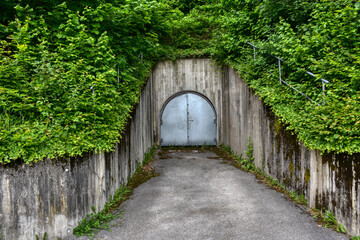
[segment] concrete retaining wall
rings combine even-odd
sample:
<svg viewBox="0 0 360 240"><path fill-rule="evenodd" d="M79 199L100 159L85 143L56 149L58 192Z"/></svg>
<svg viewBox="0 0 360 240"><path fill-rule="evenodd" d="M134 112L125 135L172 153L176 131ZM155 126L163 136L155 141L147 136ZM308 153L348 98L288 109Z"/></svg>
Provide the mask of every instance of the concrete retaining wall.
<svg viewBox="0 0 360 240"><path fill-rule="evenodd" d="M268 174L286 185L289 190L294 190L305 195L311 207L330 209L335 215L338 221L344 225L351 235L360 235L360 198L359 194L360 178L360 154L349 155L345 154L326 154L322 155L317 151L311 151L304 147L302 143L297 141L296 136L287 131L267 106L265 106L233 69L225 68L224 72L222 126L222 135L223 143L229 146L239 154L245 155L250 136L253 143L255 162L256 166L261 168Z"/></svg>
<svg viewBox="0 0 360 240"><path fill-rule="evenodd" d="M359 191L360 169L360 154L355 154L351 156L344 154L328 154L322 155L317 151L311 151L304 147L302 143L297 141L296 137L286 130L267 106L265 106L233 69L227 67L223 68L217 67L210 59L185 59L174 62L166 61L158 63L152 74L154 101L154 130L155 142L159 144L161 135L159 125L161 113L161 109L168 98L179 92L186 91L195 91L204 95L211 101L215 108L217 114L218 142L228 145L239 154L245 155L250 136L253 143L255 162L256 166L261 168L268 174L286 185L289 190L294 190L305 195L311 207L330 209L335 215L339 222L345 226L348 232L354 235L360 235L360 200Z"/></svg>
<svg viewBox="0 0 360 240"><path fill-rule="evenodd" d="M139 103L120 141L115 147L115 151L108 153L89 153L80 158L54 161L50 160L39 162L31 166L20 164L0 168L0 240L3 236L7 240L35 239L35 233L41 238L46 231L51 239L56 239L72 233L72 229L77 226L79 221L88 214L92 212L91 206L95 206L97 210L102 209L109 198L131 175L136 168L138 162L142 161L145 153L153 144L153 127L151 82L150 80L143 92Z"/></svg>
<svg viewBox="0 0 360 240"><path fill-rule="evenodd" d="M51 238L67 236L84 216L91 212L91 205L100 210L108 199L122 183L126 183L127 179L136 169L136 162L140 162L149 147L160 142L160 119L162 106L172 95L186 91L195 91L207 97L212 103L217 114L218 143L224 143L240 154L246 152L250 135L253 143L255 163L267 173L285 183L287 187L305 195L312 207L330 209L351 234L360 235L360 198L359 194L360 164L360 153L351 156L344 154L328 154L322 155L318 152L306 149L277 119L274 115L247 86L233 69L217 67L210 59L185 59L174 62L167 61L161 62L155 67L143 92L138 106L120 141L112 153L89 153L80 158L61 161L48 160L29 166L22 164L0 168L0 240L3 234L8 239L34 239L35 234L41 235L46 231Z"/></svg>

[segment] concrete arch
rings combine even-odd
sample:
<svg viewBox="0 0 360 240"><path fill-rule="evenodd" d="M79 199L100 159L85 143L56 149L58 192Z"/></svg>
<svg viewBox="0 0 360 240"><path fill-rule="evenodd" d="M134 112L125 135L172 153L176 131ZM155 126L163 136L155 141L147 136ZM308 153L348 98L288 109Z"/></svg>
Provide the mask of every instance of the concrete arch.
<svg viewBox="0 0 360 240"><path fill-rule="evenodd" d="M162 146L177 145L183 146L198 145L217 145L217 114L214 106L210 100L204 95L195 91L181 91L174 94L166 100L161 109L160 114L160 143Z"/></svg>
<svg viewBox="0 0 360 240"><path fill-rule="evenodd" d="M181 95L186 94L188 93L197 95L201 97L209 103L209 104L213 109L215 113L216 118L217 117L217 113L215 108L212 102L208 97L203 94L196 91L191 90L187 90L185 91L181 91L174 94L168 98L162 106L160 112L160 120L162 117L162 115L165 108L168 103L173 99Z"/></svg>
<svg viewBox="0 0 360 240"><path fill-rule="evenodd" d="M223 82L224 80L223 69L215 64L211 59L183 59L179 61L174 62L170 61L162 61L157 64L150 77L153 91L153 95L152 104L153 102L154 143L160 145L161 140L160 137L160 121L164 106L171 98L176 96L185 92L191 92L196 94L200 94L210 101L215 110L217 119L217 142L222 142L223 135L221 130L223 114Z"/></svg>

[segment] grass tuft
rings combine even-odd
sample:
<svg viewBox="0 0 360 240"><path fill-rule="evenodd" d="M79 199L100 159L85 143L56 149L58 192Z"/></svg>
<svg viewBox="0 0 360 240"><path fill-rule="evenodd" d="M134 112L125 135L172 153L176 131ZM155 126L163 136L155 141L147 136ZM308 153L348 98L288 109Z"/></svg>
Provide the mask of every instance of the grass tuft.
<svg viewBox="0 0 360 240"><path fill-rule="evenodd" d="M156 148L154 145L145 155L142 164L138 164L137 168L132 176L129 180L127 185L123 185L118 189L116 191L114 195L110 196L109 200L101 211L97 212L94 206L91 207L93 213L89 214L84 218L82 220L76 228L74 228L73 232L77 237L82 236L87 236L92 239L102 229L106 230L111 231L109 224L110 221L121 217L123 213L122 211L114 211L126 200L130 197L134 189L143 183L147 181L153 177L158 176L154 169L150 165L150 163L153 158Z"/></svg>

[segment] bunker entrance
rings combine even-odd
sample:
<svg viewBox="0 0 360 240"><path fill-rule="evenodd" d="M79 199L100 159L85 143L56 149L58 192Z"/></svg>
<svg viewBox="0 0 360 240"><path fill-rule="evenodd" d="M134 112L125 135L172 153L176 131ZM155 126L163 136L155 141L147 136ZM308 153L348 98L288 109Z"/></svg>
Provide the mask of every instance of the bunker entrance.
<svg viewBox="0 0 360 240"><path fill-rule="evenodd" d="M215 110L211 102L205 97L196 93L186 92L171 98L164 104L161 117L161 125L160 129L161 139L161 146L181 146L204 145L216 145L217 139L217 127Z"/></svg>

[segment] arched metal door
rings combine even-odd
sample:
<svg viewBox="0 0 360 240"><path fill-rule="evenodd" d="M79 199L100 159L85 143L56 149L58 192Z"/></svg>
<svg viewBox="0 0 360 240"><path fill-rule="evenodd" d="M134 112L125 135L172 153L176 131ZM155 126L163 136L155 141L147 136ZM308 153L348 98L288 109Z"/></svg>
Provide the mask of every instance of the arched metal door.
<svg viewBox="0 0 360 240"><path fill-rule="evenodd" d="M171 146L173 145L178 146L203 145L216 145L216 116L215 111L210 102L200 95L193 93L185 93L170 100L166 105L163 111L161 119L161 146Z"/></svg>

